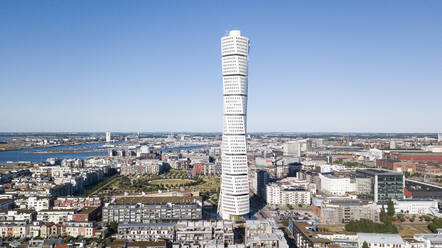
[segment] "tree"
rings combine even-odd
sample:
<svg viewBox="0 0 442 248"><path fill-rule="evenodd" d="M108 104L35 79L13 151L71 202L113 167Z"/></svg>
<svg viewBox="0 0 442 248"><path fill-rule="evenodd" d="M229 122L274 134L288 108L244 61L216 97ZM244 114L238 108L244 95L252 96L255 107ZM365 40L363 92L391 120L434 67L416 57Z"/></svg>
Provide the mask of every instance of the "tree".
<svg viewBox="0 0 442 248"><path fill-rule="evenodd" d="M440 228L442 228L442 218L435 217L432 222L432 223L428 225L428 227L433 233L437 233L437 229Z"/></svg>
<svg viewBox="0 0 442 248"><path fill-rule="evenodd" d="M384 205L383 204L380 212L380 218L381 222L386 222L387 217L386 214Z"/></svg>
<svg viewBox="0 0 442 248"><path fill-rule="evenodd" d="M343 160L341 159L337 159L333 161L332 164L342 164L343 162Z"/></svg>
<svg viewBox="0 0 442 248"><path fill-rule="evenodd" d="M351 232L358 232L377 233L398 233L398 231L396 227L390 222L382 223L383 224L378 223L374 223L373 221L366 219L361 219L356 221L352 219L349 223L345 225L345 230Z"/></svg>
<svg viewBox="0 0 442 248"><path fill-rule="evenodd" d="M369 248L369 247L366 241L364 241L362 247L363 248Z"/></svg>
<svg viewBox="0 0 442 248"><path fill-rule="evenodd" d="M388 216L393 217L395 213L395 210L393 201L391 199L388 201L388 205L387 212Z"/></svg>
<svg viewBox="0 0 442 248"><path fill-rule="evenodd" d="M112 221L111 223L110 221L108 228L109 234L111 234L111 235L117 232L118 230L118 223L114 221Z"/></svg>

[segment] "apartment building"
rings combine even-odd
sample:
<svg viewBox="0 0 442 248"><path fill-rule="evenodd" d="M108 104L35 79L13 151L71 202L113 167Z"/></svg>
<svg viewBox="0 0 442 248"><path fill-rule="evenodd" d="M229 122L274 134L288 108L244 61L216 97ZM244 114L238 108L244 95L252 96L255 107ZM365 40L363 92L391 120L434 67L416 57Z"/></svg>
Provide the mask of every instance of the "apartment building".
<svg viewBox="0 0 442 248"><path fill-rule="evenodd" d="M245 227L245 241L246 247L255 248L287 248L289 247L285 238L284 237L284 233L280 230L279 230L277 226L273 220L247 220Z"/></svg>
<svg viewBox="0 0 442 248"><path fill-rule="evenodd" d="M276 205L288 205L286 204L295 205L310 205L311 201L311 192L304 188L290 188L284 187L276 183L271 183L266 186L266 200L267 204Z"/></svg>
<svg viewBox="0 0 442 248"><path fill-rule="evenodd" d="M130 241L148 241L169 240L173 240L174 236L174 223L119 223L118 228L117 239L124 239Z"/></svg>
<svg viewBox="0 0 442 248"><path fill-rule="evenodd" d="M87 238L100 238L103 234L102 230L97 229L94 224L93 222L64 222L62 225L62 236L80 237Z"/></svg>
<svg viewBox="0 0 442 248"><path fill-rule="evenodd" d="M105 204L102 214L103 222L110 222L114 221L119 223L123 222L134 223L145 223L157 221L172 220L200 220L202 217L202 197L124 197L114 200L113 202Z"/></svg>
<svg viewBox="0 0 442 248"><path fill-rule="evenodd" d="M179 243L182 245L190 245L188 246L198 245L203 247L214 241L221 244L226 245L233 245L234 243L233 222L229 221L213 221L215 222L207 221L181 221L176 224L176 237L175 242Z"/></svg>
<svg viewBox="0 0 442 248"><path fill-rule="evenodd" d="M37 220L46 223L51 223L49 222L55 223L59 223L63 222L72 221L72 218L76 211L77 210L72 209L68 210L69 209L59 210L52 209L50 210L42 210L37 213Z"/></svg>
<svg viewBox="0 0 442 248"><path fill-rule="evenodd" d="M102 205L102 200L98 197L58 197L55 201L54 199L54 204L53 208L56 209L79 209L85 207L98 207Z"/></svg>
<svg viewBox="0 0 442 248"><path fill-rule="evenodd" d="M396 248L403 248L407 247L406 243L405 242L399 234L394 234L372 233L357 233L358 239L358 248L363 248L362 247L365 241L367 243L369 247L375 247Z"/></svg>
<svg viewBox="0 0 442 248"><path fill-rule="evenodd" d="M356 180L349 177L341 177L328 174L319 174L321 188L321 192L328 195L339 196L343 196L350 193L356 193L357 191L357 185Z"/></svg>
<svg viewBox="0 0 442 248"><path fill-rule="evenodd" d="M321 206L320 217L323 223L328 224L342 224L350 222L352 220L368 219L375 222L379 222L379 207L375 203L369 202L363 202L358 200L348 199L329 199L323 201Z"/></svg>
<svg viewBox="0 0 442 248"><path fill-rule="evenodd" d="M10 221L23 222L30 223L36 219L36 211L32 210L16 209L12 210L0 210L0 221Z"/></svg>

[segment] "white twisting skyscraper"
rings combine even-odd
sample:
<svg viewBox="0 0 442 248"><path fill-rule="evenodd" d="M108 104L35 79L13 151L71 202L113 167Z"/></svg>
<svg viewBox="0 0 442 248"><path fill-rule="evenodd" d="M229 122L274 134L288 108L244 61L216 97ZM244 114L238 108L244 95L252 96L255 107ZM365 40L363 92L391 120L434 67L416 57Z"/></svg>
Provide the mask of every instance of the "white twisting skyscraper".
<svg viewBox="0 0 442 248"><path fill-rule="evenodd" d="M240 30L231 30L229 34L221 38L222 64L224 112L223 124L222 151L222 166L221 189L219 203L219 214L224 219L228 219L234 216L244 215L249 213L249 193L248 174L247 155L246 132L247 96L248 80L248 60L249 42L248 38L241 36Z"/></svg>

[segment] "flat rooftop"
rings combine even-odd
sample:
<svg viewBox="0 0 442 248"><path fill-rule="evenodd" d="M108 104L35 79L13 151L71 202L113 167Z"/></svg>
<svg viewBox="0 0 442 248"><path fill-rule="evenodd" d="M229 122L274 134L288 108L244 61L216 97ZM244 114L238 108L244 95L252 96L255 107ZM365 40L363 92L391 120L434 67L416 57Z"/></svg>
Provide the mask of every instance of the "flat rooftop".
<svg viewBox="0 0 442 248"><path fill-rule="evenodd" d="M116 204L138 204L136 203L151 204L153 205L158 204L165 204L169 203L182 204L190 204L195 202L196 201L202 201L202 197L123 197L116 200Z"/></svg>
<svg viewBox="0 0 442 248"><path fill-rule="evenodd" d="M94 211L100 207L84 207L76 214L89 214L93 212Z"/></svg>
<svg viewBox="0 0 442 248"><path fill-rule="evenodd" d="M163 222L165 223L159 222L157 223L121 223L117 226L122 227L173 227L176 225L173 223L169 223Z"/></svg>
<svg viewBox="0 0 442 248"><path fill-rule="evenodd" d="M319 232L313 232L315 231L311 230L312 225L302 222L293 222L294 226L298 229L309 239L313 242L318 243L330 243L332 242L328 239L321 238L317 237L317 233Z"/></svg>
<svg viewBox="0 0 442 248"><path fill-rule="evenodd" d="M357 172L359 172L374 176L379 175L403 175L403 173L401 172L395 172L390 170L380 169L368 168L370 169L358 169Z"/></svg>

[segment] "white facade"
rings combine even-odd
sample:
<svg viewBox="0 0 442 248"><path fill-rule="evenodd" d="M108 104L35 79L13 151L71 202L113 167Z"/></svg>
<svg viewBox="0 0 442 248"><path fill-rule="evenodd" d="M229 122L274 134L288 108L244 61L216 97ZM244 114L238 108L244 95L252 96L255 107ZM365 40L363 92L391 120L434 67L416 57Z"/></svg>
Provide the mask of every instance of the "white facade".
<svg viewBox="0 0 442 248"><path fill-rule="evenodd" d="M27 200L27 205L25 209L32 209L38 211L40 211L45 209L49 209L50 205L50 198L46 197L28 197Z"/></svg>
<svg viewBox="0 0 442 248"><path fill-rule="evenodd" d="M442 133L438 133L438 142L442 142Z"/></svg>
<svg viewBox="0 0 442 248"><path fill-rule="evenodd" d="M337 196L343 196L349 193L353 192L357 192L357 185L356 181L352 182L350 178L328 176L320 174L319 175L321 182L321 191L324 193Z"/></svg>
<svg viewBox="0 0 442 248"><path fill-rule="evenodd" d="M406 244L399 234L394 234L372 233L357 233L358 239L358 248L362 248L364 242L365 242L369 245L368 246L373 248L377 247L390 248L405 248Z"/></svg>
<svg viewBox="0 0 442 248"><path fill-rule="evenodd" d="M310 205L311 201L311 194L308 190L304 189L295 189L285 188L282 186L275 183L271 183L266 186L266 200L267 204L274 205L288 205L286 204L295 205L301 204L304 205Z"/></svg>
<svg viewBox="0 0 442 248"><path fill-rule="evenodd" d="M442 234L415 234L413 238L419 242L423 242L422 247L425 248L438 248L442 247Z"/></svg>
<svg viewBox="0 0 442 248"><path fill-rule="evenodd" d="M396 213L402 213L417 214L421 215L422 214L432 214L436 212L437 214L438 210L438 201L436 200L393 200L393 201L395 208Z"/></svg>
<svg viewBox="0 0 442 248"><path fill-rule="evenodd" d="M111 142L111 132L107 131L106 134L106 141L107 143Z"/></svg>
<svg viewBox="0 0 442 248"><path fill-rule="evenodd" d="M285 143L283 146L283 152L284 156L295 156L300 157L301 155L301 143L297 141L292 141Z"/></svg>
<svg viewBox="0 0 442 248"><path fill-rule="evenodd" d="M232 30L229 34L221 38L222 63L224 110L222 148L222 178L219 209L220 216L224 219L229 219L232 215L237 216L249 213L249 190L248 177L247 154L246 129L248 70L248 58L249 42L248 38L241 36L240 30Z"/></svg>
<svg viewBox="0 0 442 248"><path fill-rule="evenodd" d="M51 222L56 223L64 222L68 221L72 221L73 214L75 213L75 210L42 210L37 213L37 221L41 221L45 223Z"/></svg>

